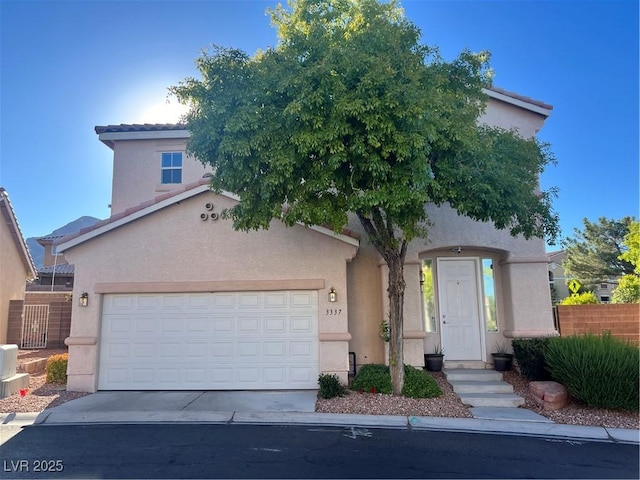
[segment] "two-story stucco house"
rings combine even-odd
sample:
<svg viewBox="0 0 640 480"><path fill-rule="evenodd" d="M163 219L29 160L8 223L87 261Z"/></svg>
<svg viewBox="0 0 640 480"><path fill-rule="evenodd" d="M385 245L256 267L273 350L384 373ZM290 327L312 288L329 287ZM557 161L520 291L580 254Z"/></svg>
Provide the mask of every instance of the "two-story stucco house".
<svg viewBox="0 0 640 480"><path fill-rule="evenodd" d="M354 220L341 235L321 226L288 228L274 219L269 230L247 233L234 231L230 222L219 217L221 211L238 201L232 193L213 194L208 187L208 170L185 153L189 132L182 125L112 125L95 127L99 140L114 151L112 217L63 240L57 247L75 267L74 299L84 299L86 306L74 305L69 348L68 389L81 391L142 389L315 389L319 372L336 373L346 383L351 351L359 364L385 362L385 345L379 334L380 323L387 317L386 266ZM460 216L450 208L426 206L432 225L428 241L418 240L411 244L405 267L405 363L422 367L425 354L441 343L447 363L482 368L488 365L495 345L515 338L554 335L544 241L510 237L508 232ZM550 105L498 89L491 89L483 123L517 129L523 137L535 136L552 110Z"/></svg>
<svg viewBox="0 0 640 480"><path fill-rule="evenodd" d="M36 268L19 226L15 213L7 192L4 188L0 186L0 344L6 343L10 300L24 300L27 281L32 280L37 276Z"/></svg>

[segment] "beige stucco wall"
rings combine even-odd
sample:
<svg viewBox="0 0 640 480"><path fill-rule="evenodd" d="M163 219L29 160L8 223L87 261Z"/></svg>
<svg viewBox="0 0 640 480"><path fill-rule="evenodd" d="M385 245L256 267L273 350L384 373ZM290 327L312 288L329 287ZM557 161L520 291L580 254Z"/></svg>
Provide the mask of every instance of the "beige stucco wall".
<svg viewBox="0 0 640 480"><path fill-rule="evenodd" d="M114 162L112 188L111 213L115 214L137 205L180 186L180 184L161 184L161 153L166 152L183 152L182 185L198 180L207 172L212 170L185 154L187 139L155 139L153 140L126 140L114 142Z"/></svg>
<svg viewBox="0 0 640 480"><path fill-rule="evenodd" d="M291 289L304 288L311 281L320 281L319 306L320 371L337 374L346 382L348 370L348 343L349 339L346 264L356 255L357 247L330 236L299 226L288 228L276 220L269 230L247 233L234 231L229 220L201 221L200 214L205 212L204 204L213 201L217 213L235 202L207 191L161 210L65 251L69 261L75 264L74 298L78 298L82 292L89 292L90 303L85 309L74 306L69 344L70 354L68 386L70 390L95 391L100 325L101 298L104 292L139 292L141 288L162 288L177 291L193 288L208 288L217 281L221 287L232 285L239 291L247 289L269 289L274 281ZM328 303L328 291L333 286L338 294L338 302ZM340 315L326 315L328 308L341 310Z"/></svg>
<svg viewBox="0 0 640 480"><path fill-rule="evenodd" d="M25 294L28 272L25 268L22 253L17 247L10 231L4 219L0 223L0 344L7 342L7 332L9 308L9 302L12 300L23 300Z"/></svg>
<svg viewBox="0 0 640 480"><path fill-rule="evenodd" d="M423 353L430 351L440 342L439 333L426 334L419 275L421 259L462 256L493 259L499 332L484 332L484 360L489 361L497 343L508 343L509 338L555 335L551 305L544 239L525 240L522 236L512 237L507 230L499 231L490 223L481 223L459 215L448 205L437 207L429 204L426 211L431 224L427 240L421 239L411 242L406 256L405 275L406 288L404 305L405 363L420 366L424 364ZM348 265L350 318L349 330L352 335L350 350L356 352L358 364L385 363L385 346L379 335L379 326L387 311L387 270L373 246L369 244L357 218L352 216L349 228L361 234L362 238L357 258ZM532 137L543 125L545 118L539 114L490 98L481 121L487 125L516 129L525 138ZM461 255L451 251L461 246ZM434 260L434 274L437 279L437 266Z"/></svg>
<svg viewBox="0 0 640 480"><path fill-rule="evenodd" d="M545 120L543 116L531 111L490 97L487 102L487 107L484 113L479 119L480 123L501 128L517 130L522 138L530 138L536 135L543 125Z"/></svg>

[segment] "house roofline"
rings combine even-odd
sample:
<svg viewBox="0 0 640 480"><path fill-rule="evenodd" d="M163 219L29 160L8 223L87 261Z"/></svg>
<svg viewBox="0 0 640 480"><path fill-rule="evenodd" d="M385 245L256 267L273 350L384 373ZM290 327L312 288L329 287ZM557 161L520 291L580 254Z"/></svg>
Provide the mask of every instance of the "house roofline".
<svg viewBox="0 0 640 480"><path fill-rule="evenodd" d="M113 149L113 141L125 140L190 138L190 133L186 124L182 123L158 123L146 124L116 124L95 126L94 130L104 144ZM492 86L483 89L484 93L488 96L542 115L546 117L550 115L553 106L544 102L497 87Z"/></svg>
<svg viewBox="0 0 640 480"><path fill-rule="evenodd" d="M15 244L21 254L22 260L27 272L29 280L37 277L37 269L23 235L13 208L9 198L8 193L5 188L0 187L0 210L6 221Z"/></svg>
<svg viewBox="0 0 640 480"><path fill-rule="evenodd" d="M92 226L84 228L77 232L66 236L54 243L57 247L57 251L61 253L65 251L141 218L204 192L210 190L208 178L203 178L198 181L186 184L181 188L158 196L153 199L116 214L105 220L98 222ZM350 231L340 234L324 226L311 226L310 229L357 247L359 246L359 240L353 237ZM238 201L239 196L222 190L219 194L231 199Z"/></svg>
<svg viewBox="0 0 640 480"><path fill-rule="evenodd" d="M486 95L497 100L499 100L541 115L545 117L549 117L553 108L553 106L538 100L499 88L491 86L493 87L484 88L483 90Z"/></svg>
<svg viewBox="0 0 640 480"><path fill-rule="evenodd" d="M98 135L99 140L113 150L115 141L137 140L190 138L190 133L185 124L121 124L117 125L95 126L94 130Z"/></svg>

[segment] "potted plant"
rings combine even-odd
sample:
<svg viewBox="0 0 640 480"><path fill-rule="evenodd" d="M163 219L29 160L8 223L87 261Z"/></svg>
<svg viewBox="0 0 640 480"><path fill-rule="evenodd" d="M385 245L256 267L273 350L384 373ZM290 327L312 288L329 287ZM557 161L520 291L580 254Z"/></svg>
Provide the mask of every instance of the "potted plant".
<svg viewBox="0 0 640 480"><path fill-rule="evenodd" d="M428 353L424 354L425 368L429 371L435 371L433 372L441 371L443 366L443 362L444 352L440 345L436 344L433 353Z"/></svg>
<svg viewBox="0 0 640 480"><path fill-rule="evenodd" d="M496 346L496 352L492 353L494 368L497 371L506 371L511 370L512 366L513 358L513 354L509 353L505 345L498 343Z"/></svg>

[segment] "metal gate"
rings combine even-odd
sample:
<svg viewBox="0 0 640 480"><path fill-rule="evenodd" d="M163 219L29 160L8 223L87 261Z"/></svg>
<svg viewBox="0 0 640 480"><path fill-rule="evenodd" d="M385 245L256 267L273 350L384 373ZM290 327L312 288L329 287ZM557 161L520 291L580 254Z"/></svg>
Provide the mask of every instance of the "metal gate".
<svg viewBox="0 0 640 480"><path fill-rule="evenodd" d="M49 313L49 305L24 305L23 316L21 342L21 348L26 349L46 348Z"/></svg>

